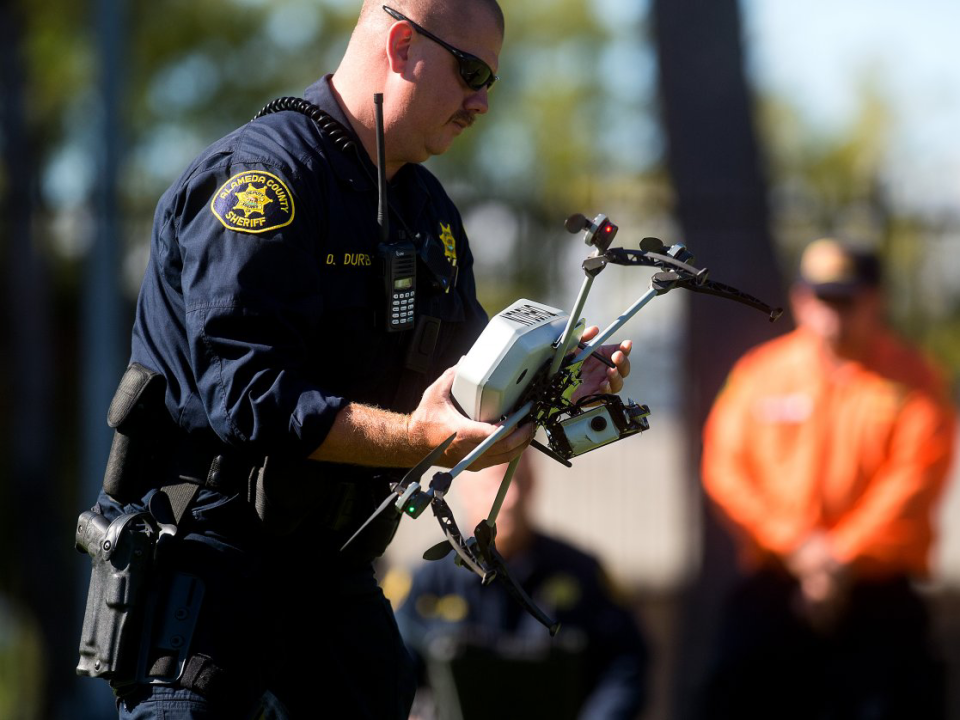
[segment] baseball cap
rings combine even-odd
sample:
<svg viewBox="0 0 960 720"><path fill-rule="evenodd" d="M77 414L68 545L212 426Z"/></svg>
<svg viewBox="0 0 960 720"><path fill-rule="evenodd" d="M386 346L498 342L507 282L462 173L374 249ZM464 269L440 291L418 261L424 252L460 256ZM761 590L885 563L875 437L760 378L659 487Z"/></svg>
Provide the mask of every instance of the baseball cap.
<svg viewBox="0 0 960 720"><path fill-rule="evenodd" d="M821 238L810 243L803 252L800 263L800 281L809 287L820 297L849 297L867 288L874 288L880 285L880 262L876 254L863 248L855 247L832 238Z"/></svg>

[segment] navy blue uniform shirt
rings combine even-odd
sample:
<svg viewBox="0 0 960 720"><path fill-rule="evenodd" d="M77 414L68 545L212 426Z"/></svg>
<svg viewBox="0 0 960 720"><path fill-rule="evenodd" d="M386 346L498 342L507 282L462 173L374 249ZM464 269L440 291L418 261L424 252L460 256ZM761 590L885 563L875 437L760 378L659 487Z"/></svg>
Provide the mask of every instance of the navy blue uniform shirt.
<svg viewBox="0 0 960 720"><path fill-rule="evenodd" d="M193 438L205 442L217 441L258 454L305 458L322 443L338 410L351 400L406 412L414 408L421 392L408 392L405 400L397 400L398 385L412 380L403 374L404 356L410 332L388 333L382 330L386 293L378 258L376 169L363 151L341 151L303 113L284 111L250 122L206 149L160 200L155 217L150 260L138 301L131 359L162 373L167 378L166 406L176 423ZM418 236L418 249L428 244L457 269L457 285L448 292L432 290L420 266L416 310L441 319L441 337L427 373L413 379L421 390L467 351L487 320L476 299L471 254L458 212L434 176L420 165L406 165L390 184L392 236L405 227ZM324 77L308 89L305 97L349 128Z"/></svg>

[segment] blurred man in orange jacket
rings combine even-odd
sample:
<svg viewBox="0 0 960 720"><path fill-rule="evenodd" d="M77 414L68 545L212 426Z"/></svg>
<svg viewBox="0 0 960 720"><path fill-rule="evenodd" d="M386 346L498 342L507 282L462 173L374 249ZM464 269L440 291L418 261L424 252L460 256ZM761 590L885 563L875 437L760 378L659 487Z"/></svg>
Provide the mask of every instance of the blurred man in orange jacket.
<svg viewBox="0 0 960 720"><path fill-rule="evenodd" d="M704 432L702 479L709 496L733 527L747 575L731 597L721 629L717 663L707 695L708 717L929 718L942 713L936 663L927 649L927 614L910 581L927 575L933 533L932 512L941 494L952 456L955 417L940 374L921 355L893 336L885 324L878 258L828 238L810 244L801 258L800 277L790 293L797 330L751 350L736 364L709 417Z"/></svg>

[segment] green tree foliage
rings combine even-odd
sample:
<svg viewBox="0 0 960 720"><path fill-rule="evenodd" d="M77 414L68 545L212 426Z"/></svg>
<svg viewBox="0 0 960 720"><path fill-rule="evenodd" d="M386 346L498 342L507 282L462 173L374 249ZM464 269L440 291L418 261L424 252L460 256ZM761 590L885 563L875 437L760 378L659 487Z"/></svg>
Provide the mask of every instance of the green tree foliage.
<svg viewBox="0 0 960 720"><path fill-rule="evenodd" d="M461 138L449 154L429 162L466 212L476 203L497 201L519 218L518 249L497 275L497 286L530 286L533 293L553 276L543 272L543 257L529 256L522 246L542 243L544 233L561 234L563 217L573 212L611 212L605 199L612 196L623 202L649 197L650 178L659 156L659 140L651 114L654 72L651 53L636 41L646 32L642 13L633 13L627 22L609 12L608 3L566 0L505 5L507 37L501 60L502 79L491 95L491 112ZM126 285L131 295L136 289L155 200L200 149L250 118L264 103L281 94L299 94L322 73L334 71L359 7L357 0L174 0L162 3L116 2L127 29L123 42L124 124L120 140L125 158L122 184L128 245L132 256ZM96 175L99 111L96 35L89 6L52 0L30 9L25 41L30 53L30 117L43 118L35 127L49 226L40 229L42 241L70 260L81 258L91 239L85 223Z"/></svg>

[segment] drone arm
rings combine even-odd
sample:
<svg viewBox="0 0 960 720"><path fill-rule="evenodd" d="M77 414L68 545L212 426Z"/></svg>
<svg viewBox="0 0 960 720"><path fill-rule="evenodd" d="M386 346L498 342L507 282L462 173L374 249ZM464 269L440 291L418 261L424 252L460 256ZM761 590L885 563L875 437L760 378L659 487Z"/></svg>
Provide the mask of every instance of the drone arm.
<svg viewBox="0 0 960 720"><path fill-rule="evenodd" d="M450 545L459 557L461 562L466 565L469 569L481 577L483 584L486 585L494 579L495 572L482 567L475 555L467 545L449 507L443 499L435 498L431 505L433 512L439 523Z"/></svg>
<svg viewBox="0 0 960 720"><path fill-rule="evenodd" d="M568 321L552 360L548 375L551 377L557 373L566 354L573 345L573 336L595 276L588 273L582 284L573 310L569 316Z"/></svg>
<svg viewBox="0 0 960 720"><path fill-rule="evenodd" d="M584 350L574 358L571 364L575 364L581 362L586 359L591 355L615 332L634 316L637 312L659 294L662 294L658 290L651 288L612 323L598 335L589 342Z"/></svg>
<svg viewBox="0 0 960 720"><path fill-rule="evenodd" d="M603 255L606 261L617 265L632 266L639 265L677 270L688 276L696 278L698 282L704 282L707 278L708 272L707 268L698 268L668 254L646 250L637 250L622 248L611 248ZM689 259L689 252L684 256Z"/></svg>
<svg viewBox="0 0 960 720"><path fill-rule="evenodd" d="M699 269L669 255L647 250L635 250L620 248L608 249L604 256L608 262L624 266L636 265L657 266L665 269L676 281L660 292L665 292L673 287L682 287L692 291L722 297L736 301L767 313L772 322L782 315L782 308L773 308L760 300L731 286L708 280L706 269Z"/></svg>
<svg viewBox="0 0 960 720"><path fill-rule="evenodd" d="M505 436L525 418L530 414L535 404L531 400L507 417L499 428L465 457L454 467L449 471L449 475L454 478L471 465L495 443Z"/></svg>
<svg viewBox="0 0 960 720"><path fill-rule="evenodd" d="M508 464L508 466L489 514L485 522L490 526L494 525L507 493L520 460L520 455Z"/></svg>

